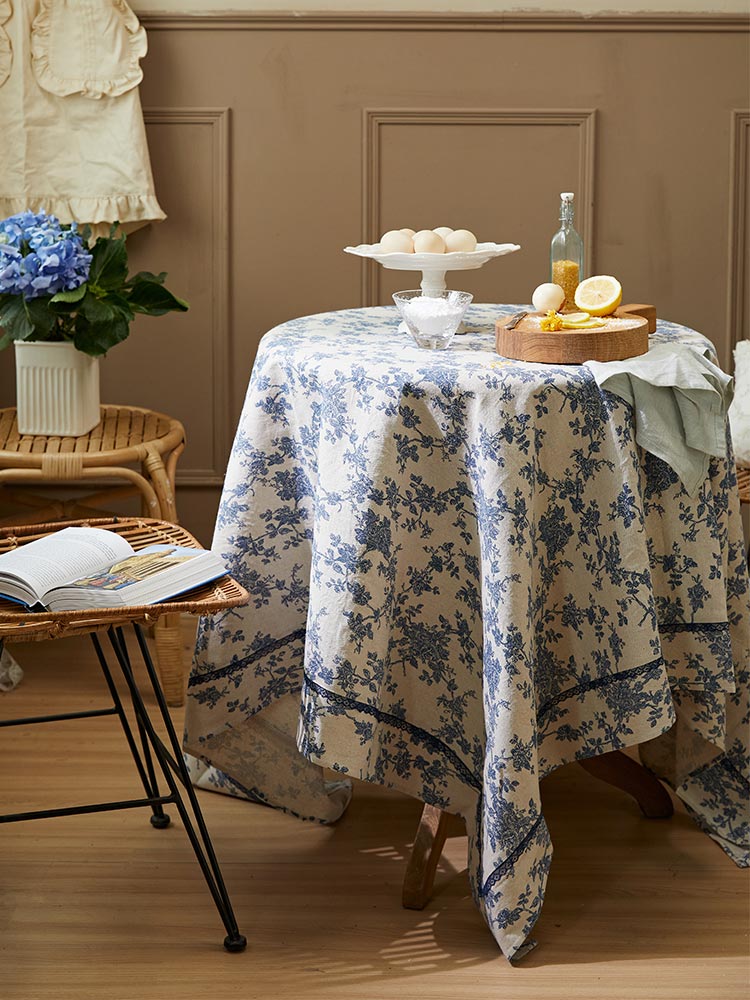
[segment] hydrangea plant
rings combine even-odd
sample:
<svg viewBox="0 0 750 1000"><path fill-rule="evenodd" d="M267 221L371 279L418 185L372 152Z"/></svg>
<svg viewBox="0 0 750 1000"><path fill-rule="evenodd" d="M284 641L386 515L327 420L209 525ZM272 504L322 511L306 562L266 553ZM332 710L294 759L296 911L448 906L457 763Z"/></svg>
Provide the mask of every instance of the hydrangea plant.
<svg viewBox="0 0 750 1000"><path fill-rule="evenodd" d="M137 313L157 316L172 311L187 311L188 304L171 293L164 285L166 273L139 272L133 276L128 276L128 259L124 235L116 236L118 225L114 224L108 237L101 237L90 247L90 230L75 223L64 225L53 215L29 212L13 215L0 223L0 350L13 341L70 341L80 352L99 357L128 336L131 323Z"/></svg>

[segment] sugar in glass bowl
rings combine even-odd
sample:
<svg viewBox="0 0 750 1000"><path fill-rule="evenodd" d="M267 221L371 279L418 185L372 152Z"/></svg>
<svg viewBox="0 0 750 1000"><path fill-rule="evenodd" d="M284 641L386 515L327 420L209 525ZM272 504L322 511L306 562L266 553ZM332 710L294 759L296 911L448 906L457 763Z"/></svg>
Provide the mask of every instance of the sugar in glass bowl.
<svg viewBox="0 0 750 1000"><path fill-rule="evenodd" d="M425 297L420 288L393 293L393 299L412 337L419 347L434 350L447 349L458 328L473 297L471 293L447 289Z"/></svg>

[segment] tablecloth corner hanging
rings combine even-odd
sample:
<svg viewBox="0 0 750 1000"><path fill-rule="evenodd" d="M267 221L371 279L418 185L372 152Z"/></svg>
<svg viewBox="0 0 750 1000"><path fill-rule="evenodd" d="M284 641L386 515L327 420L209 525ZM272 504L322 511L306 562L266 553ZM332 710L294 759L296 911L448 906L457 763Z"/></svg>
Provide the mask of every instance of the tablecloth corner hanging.
<svg viewBox="0 0 750 1000"><path fill-rule="evenodd" d="M27 210L51 212L64 221L91 225L93 236L104 235L117 220L127 232L166 218L156 198L138 89L142 76L140 61L147 52L146 32L125 0L87 0L73 4L64 0L0 0L0 115L5 141L0 148L0 218Z"/></svg>

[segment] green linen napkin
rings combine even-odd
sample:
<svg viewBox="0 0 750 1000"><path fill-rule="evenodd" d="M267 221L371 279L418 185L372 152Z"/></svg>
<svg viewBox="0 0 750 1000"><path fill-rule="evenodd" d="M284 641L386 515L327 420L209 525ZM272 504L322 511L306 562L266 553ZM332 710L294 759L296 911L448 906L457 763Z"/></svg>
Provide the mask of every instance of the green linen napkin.
<svg viewBox="0 0 750 1000"><path fill-rule="evenodd" d="M709 359L708 352L682 344L654 344L645 355L622 361L586 363L599 387L613 393L634 407L636 440L643 448L665 461L678 474L689 496L695 496L707 475L710 456L721 457L726 456L726 413L733 396L733 380Z"/></svg>

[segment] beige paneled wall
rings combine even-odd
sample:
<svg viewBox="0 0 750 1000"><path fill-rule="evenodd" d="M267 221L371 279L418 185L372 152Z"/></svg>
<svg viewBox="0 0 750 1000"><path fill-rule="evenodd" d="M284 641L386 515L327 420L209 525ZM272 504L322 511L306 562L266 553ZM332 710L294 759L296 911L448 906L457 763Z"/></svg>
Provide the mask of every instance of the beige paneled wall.
<svg viewBox="0 0 750 1000"><path fill-rule="evenodd" d="M170 271L170 285L192 302L190 314L137 322L133 337L105 362L105 397L164 409L186 422L189 444L180 464L179 504L185 524L209 541L226 458L259 339L273 325L302 314L387 300L393 289L410 286L410 277L369 270L340 250L394 226L466 225L484 238L520 242L523 252L461 276L459 283L484 301L528 302L532 288L547 277L547 254L561 189L576 190L591 267L620 276L627 299L657 302L660 315L694 326L714 339L726 364L733 336L748 335L748 95L748 35L740 17L586 18L450 19L369 15L256 17L251 13L205 19L154 13L144 18L150 41L142 92L158 193L169 219L131 238L133 266ZM1 372L3 398L12 398L13 373L7 363Z"/></svg>
<svg viewBox="0 0 750 1000"><path fill-rule="evenodd" d="M633 3L624 5L601 0L572 0L556 5L547 0L527 0L521 3L507 3L502 0L354 0L296 0L292 3L287 0L145 0L130 4L138 12L185 12L204 13L226 11L346 11L359 10L382 11L450 11L459 12L566 11L589 14L605 11L622 11L624 7L631 12L641 11L682 13L691 12L728 12L746 14L749 9L746 0L637 0Z"/></svg>

